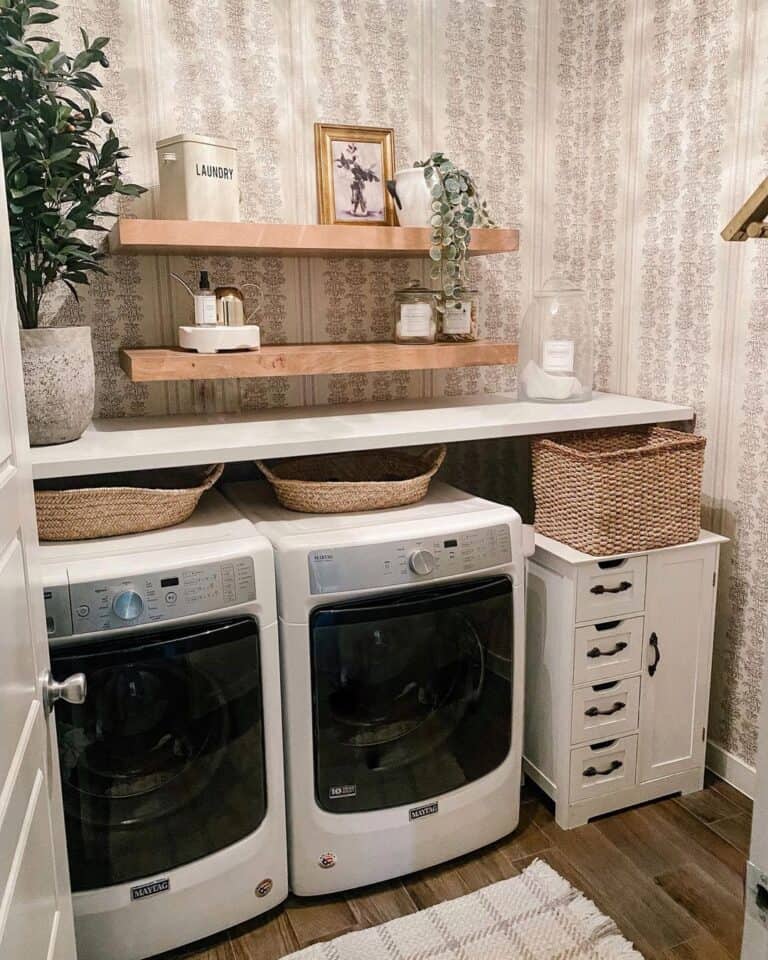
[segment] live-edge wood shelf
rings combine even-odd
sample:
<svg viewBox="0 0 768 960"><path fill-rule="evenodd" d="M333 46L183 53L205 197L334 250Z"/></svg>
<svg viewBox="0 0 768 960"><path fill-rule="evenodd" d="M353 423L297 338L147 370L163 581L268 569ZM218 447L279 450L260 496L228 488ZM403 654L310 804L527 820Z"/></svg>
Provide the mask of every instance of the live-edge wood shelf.
<svg viewBox="0 0 768 960"><path fill-rule="evenodd" d="M114 225L108 238L111 253L132 254L270 255L297 256L359 256L426 257L429 247L430 230L426 228L359 225L315 225L139 219L121 218ZM476 228L471 231L470 256L515 252L519 245L519 231L515 229L494 229Z"/></svg>
<svg viewBox="0 0 768 960"><path fill-rule="evenodd" d="M464 343L440 343L432 345L413 345L389 343L339 343L267 346L258 351L244 351L210 354L202 354L168 347L123 349L120 354L121 366L133 382L219 379L313 375L317 374L364 373L387 371L441 369L487 365L515 364L517 360L517 343L477 341Z"/></svg>

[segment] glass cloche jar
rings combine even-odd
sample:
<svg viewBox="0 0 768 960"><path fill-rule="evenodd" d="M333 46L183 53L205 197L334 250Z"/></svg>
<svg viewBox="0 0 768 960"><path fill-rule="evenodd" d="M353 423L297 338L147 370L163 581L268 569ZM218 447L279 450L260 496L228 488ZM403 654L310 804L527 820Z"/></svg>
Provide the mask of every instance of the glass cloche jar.
<svg viewBox="0 0 768 960"><path fill-rule="evenodd" d="M585 293L572 283L561 278L550 278L535 295L525 314L520 335L518 390L519 399L540 402L579 402L591 399L593 378L592 337L592 320L588 310Z"/></svg>

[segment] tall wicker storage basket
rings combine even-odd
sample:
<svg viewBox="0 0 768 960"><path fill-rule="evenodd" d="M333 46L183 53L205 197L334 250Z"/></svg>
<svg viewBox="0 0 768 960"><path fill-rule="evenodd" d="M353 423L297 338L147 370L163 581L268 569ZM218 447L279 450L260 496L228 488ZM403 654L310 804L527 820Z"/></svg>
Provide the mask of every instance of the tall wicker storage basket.
<svg viewBox="0 0 768 960"><path fill-rule="evenodd" d="M610 431L600 431L558 435L557 439L539 438L532 443L533 491L536 505L535 527L538 532L591 555L601 556L659 548L695 540L700 531L700 504L705 438L654 426Z"/></svg>

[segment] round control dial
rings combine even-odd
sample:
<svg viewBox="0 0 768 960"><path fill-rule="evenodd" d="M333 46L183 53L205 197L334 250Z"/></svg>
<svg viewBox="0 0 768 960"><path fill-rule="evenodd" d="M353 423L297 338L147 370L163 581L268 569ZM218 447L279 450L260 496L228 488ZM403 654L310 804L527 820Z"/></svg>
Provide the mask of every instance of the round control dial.
<svg viewBox="0 0 768 960"><path fill-rule="evenodd" d="M121 593L115 596L112 603L112 608L115 615L120 619L126 621L134 620L142 614L144 607L144 603L142 597L134 591L129 590Z"/></svg>
<svg viewBox="0 0 768 960"><path fill-rule="evenodd" d="M433 572L435 565L435 560L433 554L427 550L416 550L409 556L409 565L411 570L419 576L425 576Z"/></svg>

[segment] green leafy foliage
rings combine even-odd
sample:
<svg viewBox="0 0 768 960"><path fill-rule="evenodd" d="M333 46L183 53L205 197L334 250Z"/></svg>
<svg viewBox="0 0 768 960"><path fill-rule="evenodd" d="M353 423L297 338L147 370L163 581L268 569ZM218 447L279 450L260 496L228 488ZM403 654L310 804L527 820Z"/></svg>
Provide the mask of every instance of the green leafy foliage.
<svg viewBox="0 0 768 960"><path fill-rule="evenodd" d="M487 210L487 203L480 199L476 185L468 171L460 169L440 152L435 152L425 161L418 161L415 166L424 168L424 175L432 195L431 242L429 254L432 261L431 277L440 282L440 295L437 309L444 310L445 304L453 298L457 288L465 284L472 226L496 227Z"/></svg>
<svg viewBox="0 0 768 960"><path fill-rule="evenodd" d="M0 0L0 141L3 149L17 303L23 328L37 327L41 299L48 285L63 280L77 297L76 285L89 283L89 273L106 271L99 263L106 255L82 235L106 231L96 218L116 215L104 209L104 203L114 195L139 196L146 188L122 180L120 162L128 156L111 126L114 118L97 107L93 93L102 86L92 67L108 68L106 36L91 40L82 29L82 49L74 57L62 52L59 43L40 34L40 28L57 20L54 0Z"/></svg>

